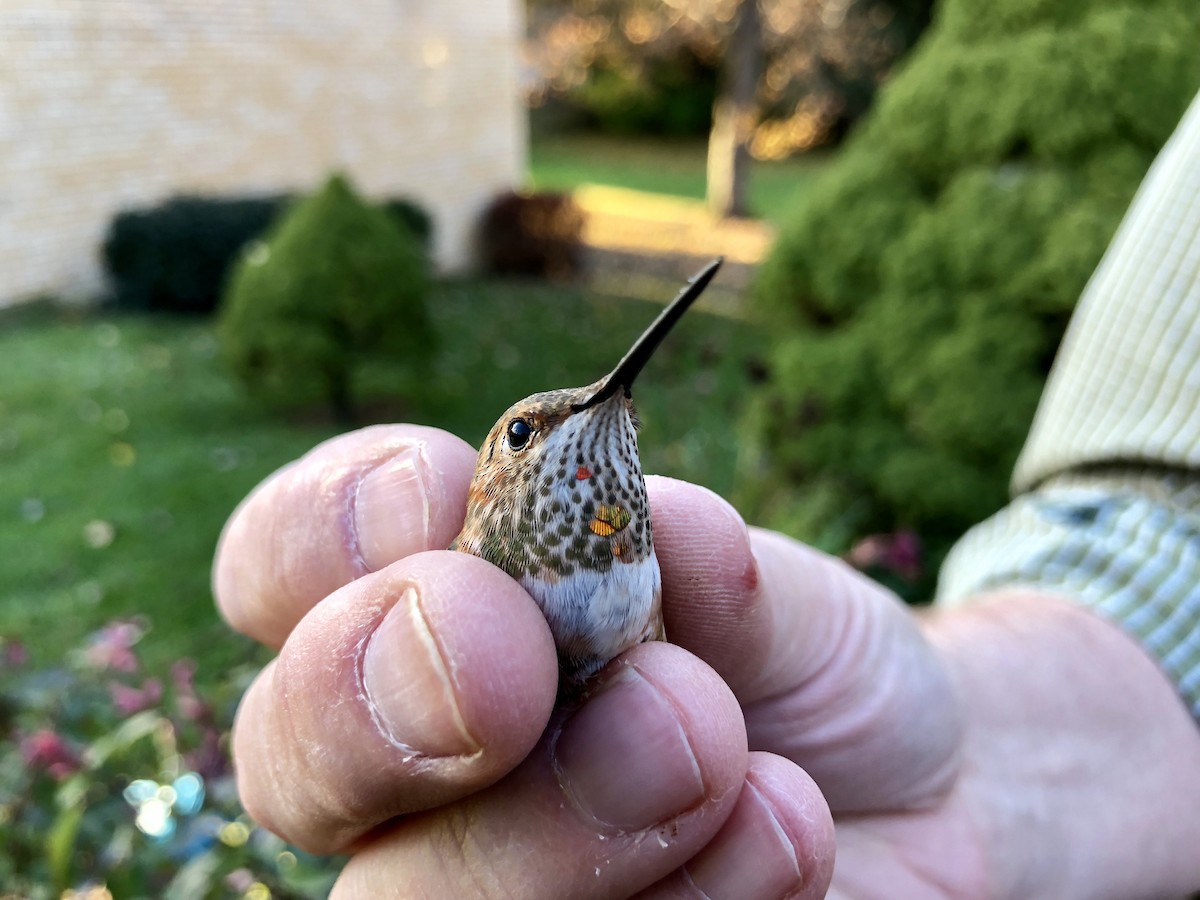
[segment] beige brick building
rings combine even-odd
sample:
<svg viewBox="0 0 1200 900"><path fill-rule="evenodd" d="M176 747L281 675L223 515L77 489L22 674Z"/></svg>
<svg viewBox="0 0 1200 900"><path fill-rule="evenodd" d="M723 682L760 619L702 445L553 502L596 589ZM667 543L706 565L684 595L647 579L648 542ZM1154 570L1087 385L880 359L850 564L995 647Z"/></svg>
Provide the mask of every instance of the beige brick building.
<svg viewBox="0 0 1200 900"><path fill-rule="evenodd" d="M251 195L313 188L333 169L343 170L370 197L411 195L435 217L437 261L445 271L469 266L476 217L493 194L523 179L527 136L516 84L522 0L116 0L0 0L0 305L45 292L74 297L92 296L103 284L98 250L111 216L120 209L151 204L174 194Z"/></svg>

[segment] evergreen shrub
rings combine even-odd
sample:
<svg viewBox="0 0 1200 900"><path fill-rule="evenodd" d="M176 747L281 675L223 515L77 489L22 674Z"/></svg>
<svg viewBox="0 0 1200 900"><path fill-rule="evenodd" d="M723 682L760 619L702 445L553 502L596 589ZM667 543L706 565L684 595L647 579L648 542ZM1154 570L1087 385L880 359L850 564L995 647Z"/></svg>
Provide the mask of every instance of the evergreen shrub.
<svg viewBox="0 0 1200 900"><path fill-rule="evenodd" d="M140 311L196 313L211 313L216 307L228 271L244 244L263 233L288 202L287 197L227 198L177 196L151 208L121 211L113 219L101 250L113 291L113 301L122 308Z"/></svg>
<svg viewBox="0 0 1200 900"><path fill-rule="evenodd" d="M356 366L372 352L407 363L414 376L424 371L433 351L434 337L424 306L430 283L427 260L419 239L397 217L360 199L343 176L333 176L320 191L294 205L263 239L249 245L238 261L221 307L218 330L224 354L243 381L273 402L295 406L323 399L340 422L354 420L353 376Z"/></svg>
<svg viewBox="0 0 1200 900"><path fill-rule="evenodd" d="M916 527L937 556L955 536L1005 503L1007 482L1069 315L1146 170L1200 85L1200 5L1182 0L1013 0L992 4L944 0L921 44L879 96L876 106L786 224L754 287L754 306L778 339L769 355L770 380L751 416L769 470L759 473L776 498L775 524L839 552L861 534Z"/></svg>
<svg viewBox="0 0 1200 900"><path fill-rule="evenodd" d="M120 308L137 311L209 314L215 312L229 272L242 249L251 241L263 235L274 220L295 200L293 194L258 197L212 197L180 195L155 206L121 211L112 220L101 251L112 288L112 301ZM426 249L432 240L432 222L428 213L417 203L404 197L384 200L381 205L417 235Z"/></svg>

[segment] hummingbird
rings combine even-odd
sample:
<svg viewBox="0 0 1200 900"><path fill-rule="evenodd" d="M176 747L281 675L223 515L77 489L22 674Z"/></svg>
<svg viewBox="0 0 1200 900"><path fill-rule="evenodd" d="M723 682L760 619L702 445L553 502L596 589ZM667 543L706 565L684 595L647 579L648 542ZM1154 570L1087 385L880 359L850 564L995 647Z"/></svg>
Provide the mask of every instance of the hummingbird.
<svg viewBox="0 0 1200 900"><path fill-rule="evenodd" d="M693 278L649 326L609 374L588 386L536 393L510 406L493 426L480 449L469 490L465 524L450 548L480 557L506 571L532 595L548 621L557 649L560 667L560 698L579 695L590 678L614 657L640 642L666 639L661 608L661 574L653 548L652 527L636 437L638 421L630 393L635 380L666 335L714 277L723 259L717 258Z"/></svg>

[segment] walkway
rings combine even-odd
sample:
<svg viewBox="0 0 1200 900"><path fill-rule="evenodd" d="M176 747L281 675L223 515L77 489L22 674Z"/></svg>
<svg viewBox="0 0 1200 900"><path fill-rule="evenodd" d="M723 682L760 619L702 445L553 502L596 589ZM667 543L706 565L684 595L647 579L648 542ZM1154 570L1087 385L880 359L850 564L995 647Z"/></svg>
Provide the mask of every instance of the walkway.
<svg viewBox="0 0 1200 900"><path fill-rule="evenodd" d="M662 291L646 282L682 282L715 256L725 256L726 264L701 303L713 311L736 312L755 269L775 239L775 229L764 221L744 219L714 220L701 201L611 187L590 185L577 188L572 194L586 216L583 235L586 272L594 286L620 294L653 295Z"/></svg>

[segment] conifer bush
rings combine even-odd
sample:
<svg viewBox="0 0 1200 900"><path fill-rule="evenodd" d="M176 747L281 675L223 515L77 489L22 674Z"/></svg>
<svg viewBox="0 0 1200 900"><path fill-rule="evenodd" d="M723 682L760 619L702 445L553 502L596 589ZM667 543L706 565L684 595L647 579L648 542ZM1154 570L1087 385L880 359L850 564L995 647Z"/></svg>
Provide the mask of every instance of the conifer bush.
<svg viewBox="0 0 1200 900"><path fill-rule="evenodd" d="M245 244L261 236L296 197L284 194L262 197L174 196L155 206L123 210L112 219L101 250L112 291L109 299L115 306L126 310L210 315L216 310L228 275ZM432 242L433 223L427 211L411 198L397 197L384 200L381 205L418 236L427 251Z"/></svg>
<svg viewBox="0 0 1200 900"><path fill-rule="evenodd" d="M354 421L354 370L367 354L377 353L406 362L413 373L423 371L432 353L434 338L424 305L430 282L426 258L420 241L399 218L360 199L345 178L335 175L316 193L294 205L261 242L250 244L238 261L222 304L218 332L226 358L243 381L276 403L294 406L323 400L339 422Z"/></svg>
<svg viewBox="0 0 1200 900"><path fill-rule="evenodd" d="M754 288L755 308L779 339L770 352L768 383L751 416L769 467L763 482L794 489L780 493L775 524L839 551L858 535L915 526L935 550L1005 503L1007 483L1065 324L1143 175L1200 84L1200 4L1179 0L1009 0L991 4L944 0L922 43L878 97L876 106L786 225Z"/></svg>

